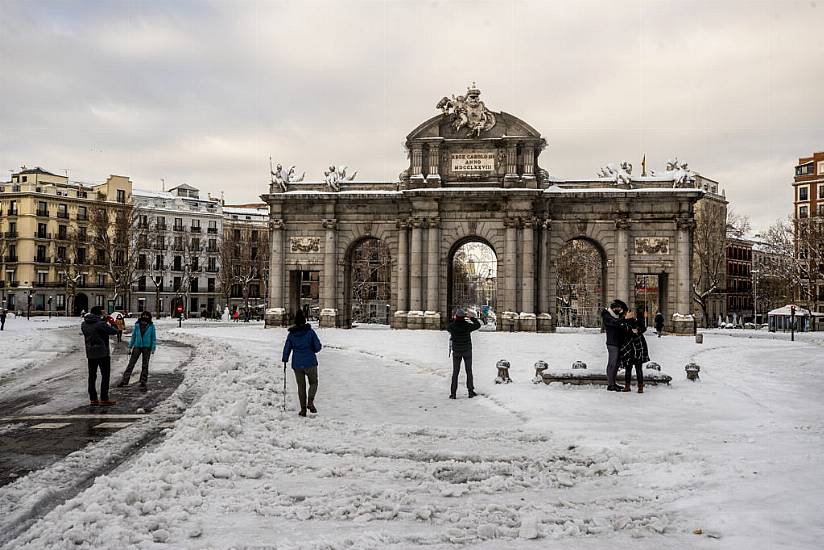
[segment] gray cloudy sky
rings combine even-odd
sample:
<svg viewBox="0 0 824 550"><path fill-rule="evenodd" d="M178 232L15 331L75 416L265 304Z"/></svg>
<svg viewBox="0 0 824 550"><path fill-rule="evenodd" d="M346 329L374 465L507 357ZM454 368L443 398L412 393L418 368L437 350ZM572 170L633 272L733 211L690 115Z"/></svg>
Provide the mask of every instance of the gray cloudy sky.
<svg viewBox="0 0 824 550"><path fill-rule="evenodd" d="M185 182L237 202L252 201L267 188L269 155L286 165L295 164L316 179L330 162L350 165L364 179L394 178L408 165L402 145L406 134L433 114L439 97L464 91L474 79L488 108L518 115L544 134L549 143L540 164L559 177L589 177L603 164L628 159L637 167L644 152L650 167L659 169L674 154L705 176L719 180L737 211L750 216L756 229L790 212L793 168L797 158L824 147L824 1L444 1L440 2L372 1L157 1L0 1L0 169L35 165L85 181L101 181L110 173L129 175L138 187L153 189Z"/></svg>

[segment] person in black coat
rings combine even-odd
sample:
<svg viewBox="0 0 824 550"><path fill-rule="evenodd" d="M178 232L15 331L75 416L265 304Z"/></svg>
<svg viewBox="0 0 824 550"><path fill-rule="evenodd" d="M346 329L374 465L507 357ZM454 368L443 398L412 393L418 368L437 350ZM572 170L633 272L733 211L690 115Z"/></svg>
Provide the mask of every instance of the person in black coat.
<svg viewBox="0 0 824 550"><path fill-rule="evenodd" d="M94 306L89 314L84 316L81 328L85 341L85 346L88 364L88 391L91 405L98 405L109 406L117 403L108 399L111 363L109 344L109 336L117 334L117 329L103 315L103 306ZM101 380L100 399L99 401L96 386L96 381L98 368L101 373Z"/></svg>
<svg viewBox="0 0 824 550"><path fill-rule="evenodd" d="M475 397L472 368L472 350L471 333L480 328L481 324L471 311L468 320L464 309L458 309L452 322L447 325L447 330L450 334L450 339L453 364L450 399L456 399L456 394L462 359L464 363L466 372L468 394L469 398Z"/></svg>
<svg viewBox="0 0 824 550"><path fill-rule="evenodd" d="M625 342L620 351L620 359L621 365L625 370L625 385L622 391L627 392L631 391L631 377L632 369L635 368L638 388L638 393L643 393L644 386L643 371L643 364L650 360L646 341L644 335L647 328L642 308L637 308L634 312L630 312L625 316L626 330Z"/></svg>
<svg viewBox="0 0 824 550"><path fill-rule="evenodd" d="M664 317L661 311L658 311L655 316L654 321L656 332L659 339L663 333L664 321Z"/></svg>
<svg viewBox="0 0 824 550"><path fill-rule="evenodd" d="M622 300L614 300L609 307L604 309L601 314L602 322L602 326L606 334L606 344L608 352L608 361L606 369L607 379L607 391L622 391L621 387L617 385L616 380L619 363L620 350L626 340L627 330L624 316L628 310L628 306Z"/></svg>

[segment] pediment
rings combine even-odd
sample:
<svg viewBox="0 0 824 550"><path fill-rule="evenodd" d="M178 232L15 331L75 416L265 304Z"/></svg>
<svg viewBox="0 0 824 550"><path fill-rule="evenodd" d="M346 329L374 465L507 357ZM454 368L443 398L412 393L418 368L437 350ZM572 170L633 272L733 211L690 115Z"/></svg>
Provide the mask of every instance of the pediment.
<svg viewBox="0 0 824 550"><path fill-rule="evenodd" d="M520 137L541 140L541 135L537 130L521 119L505 112L494 112L495 118L495 124L492 128L480 132L479 136L470 135L465 128L455 130L453 116L449 114L439 114L428 119L407 135L407 143L416 140L438 138L449 140L461 140L474 139L479 140L509 137Z"/></svg>

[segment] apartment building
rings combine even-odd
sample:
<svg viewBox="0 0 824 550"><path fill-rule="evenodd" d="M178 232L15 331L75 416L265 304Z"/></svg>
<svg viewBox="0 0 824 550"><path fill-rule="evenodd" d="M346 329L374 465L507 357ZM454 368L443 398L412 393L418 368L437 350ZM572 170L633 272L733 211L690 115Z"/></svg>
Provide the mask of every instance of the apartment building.
<svg viewBox="0 0 824 550"><path fill-rule="evenodd" d="M824 313L824 152L815 152L812 156L799 158L798 163L795 167L795 175L793 184L794 198L795 257L803 264L802 276L796 298L798 302L816 312Z"/></svg>
<svg viewBox="0 0 824 550"><path fill-rule="evenodd" d="M267 294L269 250L269 233L268 228L269 210L267 204L255 204L223 205L224 231L224 240L227 244L221 255L223 270L221 274L221 282L225 299L231 311L244 308L248 305L253 315L258 313L262 315Z"/></svg>
<svg viewBox="0 0 824 550"><path fill-rule="evenodd" d="M111 310L123 308L125 289L117 289L113 276L117 276L128 250L119 228L127 227L133 185L128 177L112 175L102 184L92 184L69 181L68 177L55 174L38 167L24 168L12 174L10 181L0 183L0 294L3 306L10 310L35 314L55 313L77 315L95 305L106 307Z"/></svg>
<svg viewBox="0 0 824 550"><path fill-rule="evenodd" d="M726 259L726 313L729 318L739 321L745 320L749 321L753 319L753 242L745 239L727 238L725 251Z"/></svg>
<svg viewBox="0 0 824 550"><path fill-rule="evenodd" d="M134 190L135 220L134 229L138 253L135 277L132 287L130 310L136 312L149 310L158 316L173 315L181 305L186 317L198 317L222 311L219 275L220 269L220 249L223 236L223 209L220 201L209 196L203 200L198 189L185 183L167 191Z"/></svg>

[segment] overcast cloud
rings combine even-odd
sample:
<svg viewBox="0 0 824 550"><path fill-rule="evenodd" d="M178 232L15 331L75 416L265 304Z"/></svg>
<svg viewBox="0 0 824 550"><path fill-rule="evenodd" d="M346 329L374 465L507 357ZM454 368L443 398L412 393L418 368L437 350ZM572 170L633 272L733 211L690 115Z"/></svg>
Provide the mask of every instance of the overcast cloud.
<svg viewBox="0 0 824 550"><path fill-rule="evenodd" d="M629 159L637 168L644 153L650 167L659 169L675 154L699 172L720 182L737 212L749 215L757 229L790 212L793 168L798 158L824 148L824 1L487 1L404 2L398 1L282 2L0 1L0 168L6 170L35 165L85 181L101 181L110 173L129 175L138 188L157 189L185 182L215 194L225 191L227 202L253 202L268 186L268 157L318 178L330 162L349 165L363 179L394 179L408 164L402 144L407 133L436 113L434 103L476 81L488 108L513 113L539 130L549 142L540 164L558 177L590 177L605 163Z"/></svg>

